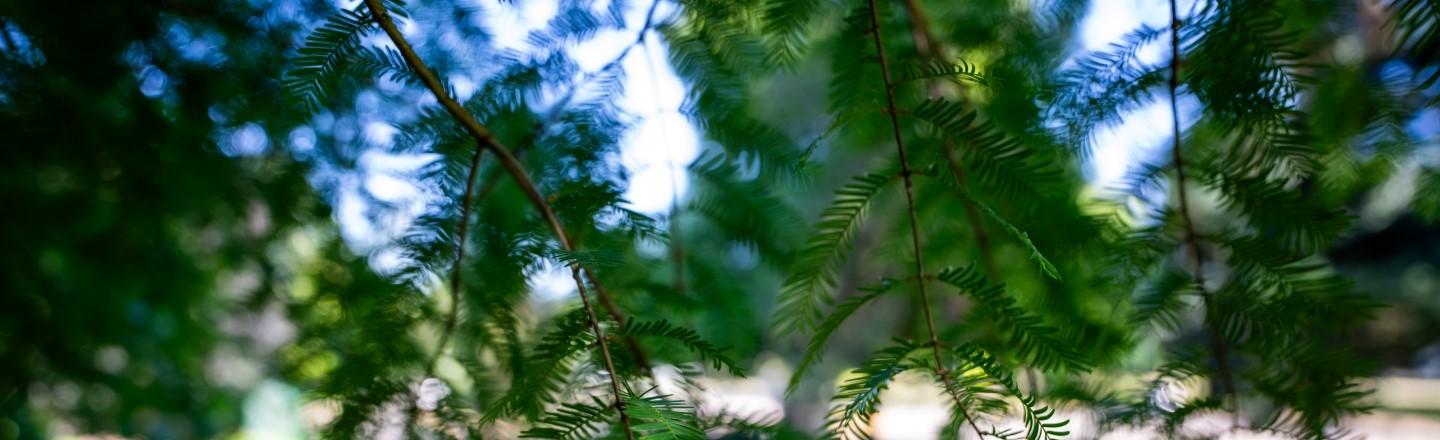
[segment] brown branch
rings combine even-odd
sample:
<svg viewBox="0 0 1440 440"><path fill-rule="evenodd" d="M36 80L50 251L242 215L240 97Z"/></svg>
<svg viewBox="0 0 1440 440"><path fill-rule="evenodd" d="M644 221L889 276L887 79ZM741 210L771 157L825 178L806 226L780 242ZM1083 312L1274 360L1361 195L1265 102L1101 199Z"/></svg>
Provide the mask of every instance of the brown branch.
<svg viewBox="0 0 1440 440"><path fill-rule="evenodd" d="M597 297L609 316L623 329L625 321L617 306L599 280L591 271L585 269L584 274L594 288ZM644 374L653 378L653 373L646 353L633 336L627 334L623 338L637 365ZM503 174L491 174L480 190L477 198L483 200L497 187ZM532 136L513 150L517 159L524 156L526 147L534 144L536 138ZM548 125L546 122L536 123L538 130ZM556 112L552 112L552 116L545 121L553 121L553 117ZM580 243L573 243L578 247Z"/></svg>
<svg viewBox="0 0 1440 440"><path fill-rule="evenodd" d="M622 327L626 324L616 305L608 294L598 278L594 275L593 271L587 269L582 273L596 291L596 295L608 315ZM648 357L635 338L630 335L625 335L623 339L633 358L642 372L647 375L653 376Z"/></svg>
<svg viewBox="0 0 1440 440"><path fill-rule="evenodd" d="M634 48L645 43L648 33L655 25L655 20L658 7L662 0L654 0L648 9L643 23L636 36L616 57L595 71L586 74L547 111L542 123L545 126L557 119L581 89L603 72L620 65ZM591 270L585 270L584 274L594 288L597 297L609 316L619 325L623 327L626 322L611 296ZM627 346L639 367L646 375L652 375L647 355L632 335L624 337Z"/></svg>
<svg viewBox="0 0 1440 440"><path fill-rule="evenodd" d="M439 79L423 62L397 28L380 0L364 0L376 21L396 46L407 63L442 105L483 148L491 150L509 174L549 225L564 250L571 251L575 249L559 220L516 158L500 142L496 137L446 92ZM614 397L614 406L619 415L628 439L634 440L630 417L625 413L620 381L622 380L615 368L603 330L590 303L584 283L581 279L581 266L571 263L570 269L590 325L597 339L605 366L610 378L610 384Z"/></svg>
<svg viewBox="0 0 1440 440"><path fill-rule="evenodd" d="M904 0L917 53L923 59L939 59L944 51L944 45L930 30L927 18L917 0ZM970 228L980 254L981 263L989 279L1000 282L1001 280L994 256L994 252L991 238L983 224L983 218L974 202L968 199L961 201ZM942 152L948 169L959 185L963 188L968 186L964 171L955 157L955 149L954 140L947 136L942 143ZM929 93L932 98L939 98L944 94L937 79L931 79L926 81ZM1038 391L1038 382L1034 370L1026 368L1025 373L1032 394Z"/></svg>
<svg viewBox="0 0 1440 440"><path fill-rule="evenodd" d="M1212 312L1212 296L1205 286L1204 269L1204 256L1188 205L1185 171L1181 145L1181 130L1178 112L1177 93L1179 84L1180 52L1179 35L1181 22L1178 18L1176 0L1169 1L1171 23L1170 42L1172 56L1169 62L1170 76L1168 83L1172 121L1172 158L1176 171L1176 182L1178 197L1178 207L1184 229L1184 240L1191 249L1194 262L1193 276L1200 291L1206 316L1206 328L1213 358L1216 363L1220 381L1231 405L1232 429L1239 426L1239 405L1236 386L1229 366L1228 349L1218 331L1211 322Z"/></svg>
<svg viewBox="0 0 1440 440"><path fill-rule="evenodd" d="M901 167L901 174L904 184L914 254L918 290L930 340L931 351L935 362L935 372L942 380L947 391L955 401L956 407L971 426L979 437L983 438L983 434L964 406L964 402L959 394L941 357L940 352L942 346L938 337L926 289L926 280L916 206L912 188L912 173L906 155L895 99L895 90L886 59L876 0L869 0L871 31L877 52L886 94L888 113Z"/></svg>

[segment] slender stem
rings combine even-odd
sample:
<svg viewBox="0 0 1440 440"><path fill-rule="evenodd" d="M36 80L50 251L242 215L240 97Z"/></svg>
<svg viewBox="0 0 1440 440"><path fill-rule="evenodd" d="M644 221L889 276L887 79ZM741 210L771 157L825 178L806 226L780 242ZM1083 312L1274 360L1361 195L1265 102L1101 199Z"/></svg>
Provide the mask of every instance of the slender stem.
<svg viewBox="0 0 1440 440"><path fill-rule="evenodd" d="M917 0L905 0L905 5L917 54L923 59L939 59L944 51L943 44L930 30L927 18ZM967 220L979 251L982 265L989 279L1000 282L1000 276L995 260L991 238L983 224L983 218L975 204L968 199L961 202L965 210ZM947 137L942 141L942 151L948 169L962 188L968 186L963 169L955 156L954 139ZM926 80L930 98L939 98L944 94L937 79ZM1038 382L1034 369L1026 369L1025 373L1032 394L1038 391Z"/></svg>
<svg viewBox="0 0 1440 440"><path fill-rule="evenodd" d="M1184 229L1184 239L1191 250L1194 265L1193 276L1200 291L1206 315L1206 328L1213 358L1217 365L1219 378L1231 404L1232 429L1239 426L1239 405L1236 386L1229 366L1228 349L1218 331L1211 322L1212 310L1211 293L1205 288L1204 267L1204 255L1188 204L1185 168L1181 145L1181 132L1177 99L1177 92L1179 84L1179 65L1180 53L1179 34L1181 25L1177 11L1176 0L1169 1L1171 23L1170 42L1172 56L1169 62L1170 76L1168 84L1172 122L1172 158L1176 171L1176 182L1178 197L1178 206Z"/></svg>
<svg viewBox="0 0 1440 440"><path fill-rule="evenodd" d="M622 63L634 48L645 43L649 32L654 27L658 8L662 0L654 0L648 8L644 21L634 40L610 61L597 70L586 74L559 99L550 108L542 120L544 124L555 121L583 87L602 73ZM619 325L623 326L625 321L611 296L591 271L585 270L584 275L590 282L601 305L612 319ZM636 340L631 336L626 335L624 339L636 362L641 370L650 376L651 370L647 356Z"/></svg>
<svg viewBox="0 0 1440 440"><path fill-rule="evenodd" d="M623 326L625 322L622 317L617 306L606 292L598 277L594 275L593 271L586 269L582 273L595 290L596 296L607 313L617 324ZM646 354L634 337L626 335L623 339L632 356L634 361L645 375L652 375L652 370Z"/></svg>
<svg viewBox="0 0 1440 440"><path fill-rule="evenodd" d="M449 284L450 302L444 327L435 351L427 364L424 376L432 375L440 358L444 352L458 322L458 312L461 299L462 277L462 264L464 259L473 200L472 196L479 169L480 160L484 150L477 147L472 155L467 174L466 181L461 197L461 211L459 217L459 223L455 243L455 253L450 275Z"/></svg>
<svg viewBox="0 0 1440 440"><path fill-rule="evenodd" d="M955 401L956 407L978 436L983 438L983 434L965 408L963 400L958 393L940 355L941 346L936 329L926 287L926 279L916 207L912 187L912 174L905 151L895 98L894 87L889 70L878 18L878 10L876 0L869 0L871 30L877 53L885 88L889 117L901 167L901 176L904 184L914 255L918 290L930 340L931 351L935 362L935 371L942 380L947 391Z"/></svg>
<svg viewBox="0 0 1440 440"><path fill-rule="evenodd" d="M514 155L485 127L447 93L438 78L423 62L397 28L380 0L364 0L378 24L396 46L407 63L442 105L482 147L492 151L505 169L549 225L564 250L571 251L576 250L558 218ZM607 372L610 376L610 384L614 397L614 405L624 427L627 438L633 440L634 436L630 418L625 411L620 381L622 380L615 368L604 332L589 301L586 289L580 275L581 267L577 264L570 264L572 275L592 330L595 334Z"/></svg>

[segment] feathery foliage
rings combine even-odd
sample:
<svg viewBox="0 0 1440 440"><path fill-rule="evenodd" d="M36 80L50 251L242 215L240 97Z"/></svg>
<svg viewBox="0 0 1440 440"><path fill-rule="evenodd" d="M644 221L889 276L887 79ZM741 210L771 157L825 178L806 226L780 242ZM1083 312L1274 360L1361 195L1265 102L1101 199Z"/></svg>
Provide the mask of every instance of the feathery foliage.
<svg viewBox="0 0 1440 440"><path fill-rule="evenodd" d="M1065 437L1070 433L1064 429L1070 421L1056 418L1054 409L1041 405L1036 397L1023 395L1010 372L997 364L996 358L978 347L963 345L954 349L957 355L971 364L1000 384L1018 400L1022 409L1022 416L1026 429L1026 440L1042 439L1046 440Z"/></svg>
<svg viewBox="0 0 1440 440"><path fill-rule="evenodd" d="M571 402L563 403L557 408L549 412L531 428L522 433L521 438L529 438L559 440L576 440L597 438L602 431L603 425L609 421L611 410L610 405L596 398L589 403Z"/></svg>
<svg viewBox="0 0 1440 440"><path fill-rule="evenodd" d="M492 419L500 415L521 415L536 417L543 413L546 402L553 401L566 385L568 377L577 359L588 350L594 339L594 335L584 332L587 324L583 310L577 309L563 315L552 329L524 360L525 370L518 371L510 390L493 405L494 411L488 416Z"/></svg>
<svg viewBox="0 0 1440 440"><path fill-rule="evenodd" d="M894 282L890 280L884 280L878 285L861 289L866 293L848 299L837 306L817 327L807 343L804 356L792 374L787 389L787 394L793 393L798 387L810 367L822 357L830 338L847 319L867 303L883 295L892 289Z"/></svg>
<svg viewBox="0 0 1440 440"><path fill-rule="evenodd" d="M1020 306L1014 298L1007 296L1003 285L991 284L971 266L948 269L937 275L937 279L957 289L974 299L984 315L994 319L1009 335L1008 344L1017 354L1037 367L1046 369L1063 368L1081 372L1089 370L1088 362L1071 348L1069 343L1060 337L1058 328L1045 324L1041 318L1030 313Z"/></svg>
<svg viewBox="0 0 1440 440"><path fill-rule="evenodd" d="M981 200L965 186L948 174L941 174L947 177L940 178L951 186L952 190L967 202L973 204L980 213L993 222L999 225L1026 250L1031 260L1038 265L1042 273L1056 280L1061 278L1057 268L1043 254L1030 238L1028 233L1023 231L1000 215L996 210Z"/></svg>
<svg viewBox="0 0 1440 440"><path fill-rule="evenodd" d="M958 80L967 80L982 86L986 85L993 80L982 73L976 65L962 60L958 60L953 63L941 61L934 61L904 66L899 76L901 82L906 82L940 78L952 78Z"/></svg>
<svg viewBox="0 0 1440 440"><path fill-rule="evenodd" d="M744 0L491 2L366 0L354 6L280 0L263 2L99 2L65 15L43 1L0 4L0 134L0 202L18 215L0 216L0 425L0 437L108 436L185 439L239 436L614 439L893 437L880 422L918 391L940 395L949 411L940 438L1050 439L1068 436L1072 426L1096 426L1095 437L1127 425L1145 436L1201 439L1236 431L1314 439L1364 435L1366 412L1418 418L1423 408L1386 408L1394 371L1422 373L1440 317L1432 291L1440 187L1435 116L1440 110L1440 8L1432 1L1334 2L1258 0L1153 3L1174 19L1140 26L1095 52L1094 26L1114 26L1086 0ZM272 424L295 432L255 431L254 419L269 414L333 414ZM768 405L754 413L731 404L737 390ZM782 393L774 373L792 368Z"/></svg>
<svg viewBox="0 0 1440 440"><path fill-rule="evenodd" d="M932 125L963 146L961 159L968 169L967 175L980 182L982 187L1013 199L1044 199L1048 193L1044 188L1054 184L1060 175L1053 162L1040 152L1028 147L1018 140L1007 135L992 123L980 120L978 113L957 102L940 99L930 99L911 110L915 117Z"/></svg>
<svg viewBox="0 0 1440 440"><path fill-rule="evenodd" d="M827 430L836 436L850 436L862 438L871 438L867 429L871 416L878 410L880 403L880 395L898 375L914 367L913 363L906 360L920 347L912 343L904 341L897 341L891 346L876 352L863 362L839 388L832 399L834 403L830 411L827 424Z"/></svg>
<svg viewBox="0 0 1440 440"><path fill-rule="evenodd" d="M355 56L362 52L361 39L364 35L376 29L367 9L362 5L353 10L339 12L327 21L325 25L311 33L306 39L304 46L298 51L299 55L292 61L296 64L287 75L286 86L294 96L298 97L308 110L313 111L320 109L326 97L325 92L327 88L324 83L333 80L347 58Z"/></svg>
<svg viewBox="0 0 1440 440"><path fill-rule="evenodd" d="M668 339L677 342L693 352L702 363L709 362L713 369L726 371L737 376L745 376L745 371L737 363L724 353L724 349L716 347L710 343L705 341L693 330L675 325L663 320L641 322L637 323L632 321L623 326L623 335L638 337L656 337Z"/></svg>
<svg viewBox="0 0 1440 440"><path fill-rule="evenodd" d="M830 290L835 287L835 276L841 263L846 259L854 236L864 219L867 209L880 191L893 179L889 176L880 174L867 174L855 177L853 181L835 192L834 202L822 212L814 228L816 232L806 242L796 259L795 267L780 295L775 321L775 328L782 333L807 332L817 327L823 319L822 307L830 303Z"/></svg>
<svg viewBox="0 0 1440 440"><path fill-rule="evenodd" d="M692 411L685 403L672 399L667 395L629 394L625 396L626 407L625 411L639 422L634 428L640 440L699 440L705 438L705 434L699 427L699 423Z"/></svg>

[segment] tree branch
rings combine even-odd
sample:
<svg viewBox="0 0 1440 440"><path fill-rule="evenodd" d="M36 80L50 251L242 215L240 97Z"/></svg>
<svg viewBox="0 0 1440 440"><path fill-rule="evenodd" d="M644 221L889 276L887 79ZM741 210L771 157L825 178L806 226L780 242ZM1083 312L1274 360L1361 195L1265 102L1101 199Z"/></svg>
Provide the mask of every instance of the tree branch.
<svg viewBox="0 0 1440 440"><path fill-rule="evenodd" d="M1211 322L1212 312L1212 296L1205 286L1204 269L1204 256L1188 205L1185 170L1181 144L1181 131L1178 111L1177 92L1179 84L1180 53L1179 34L1181 25L1177 11L1176 0L1169 0L1171 24L1170 41L1172 56L1169 62L1170 76L1168 83L1172 121L1172 158L1176 171L1176 184L1178 196L1178 206L1184 229L1184 240L1191 249L1194 262L1193 276L1200 291L1206 316L1206 328L1213 358L1217 365L1218 375L1231 406L1232 429L1239 427L1239 406L1236 386L1229 366L1228 349L1218 331Z"/></svg>
<svg viewBox="0 0 1440 440"><path fill-rule="evenodd" d="M942 56L943 44L930 31L927 19L917 0L906 0L905 4L917 53L921 59L938 59ZM997 282L1001 281L995 261L990 237L983 224L983 219L974 203L968 200L962 201L971 230L975 237L977 246L980 251L982 263L987 275ZM963 171L954 155L954 140L946 136L943 142L942 149L949 170L962 188L967 185ZM937 79L926 80L930 97L937 98L944 96Z"/></svg>
<svg viewBox="0 0 1440 440"><path fill-rule="evenodd" d="M918 290L930 340L931 351L936 363L935 372L942 380L947 391L955 401L956 407L981 439L984 436L964 406L964 401L958 393L940 355L941 344L938 337L926 289L926 279L916 207L912 187L912 174L905 151L895 98L895 89L888 66L878 18L878 9L876 0L869 0L871 30L877 53L885 88L889 117L899 160L906 198L914 255Z"/></svg>
<svg viewBox="0 0 1440 440"><path fill-rule="evenodd" d="M380 0L365 0L373 16L382 29L397 47L407 64L412 68L441 104L484 149L490 149L549 225L563 249L574 252L574 246L557 217L519 162L499 141L494 135L448 94L438 78L423 62L397 28ZM610 378L610 385L614 398L614 406L619 415L628 439L635 439L629 416L625 413L620 381L622 380L615 368L604 332L591 305L584 283L581 279L581 266L571 263L570 269L590 325L597 339L605 366Z"/></svg>

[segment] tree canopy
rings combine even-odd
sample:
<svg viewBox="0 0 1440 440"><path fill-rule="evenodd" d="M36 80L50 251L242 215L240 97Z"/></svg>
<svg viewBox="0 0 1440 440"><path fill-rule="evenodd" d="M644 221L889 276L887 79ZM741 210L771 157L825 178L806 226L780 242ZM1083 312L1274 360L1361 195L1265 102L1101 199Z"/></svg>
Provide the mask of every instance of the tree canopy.
<svg viewBox="0 0 1440 440"><path fill-rule="evenodd" d="M89 2L71 12L42 1L0 4L0 439L112 434L139 438L542 438L546 439L887 438L875 421L901 387L933 394L947 415L929 435L939 438L1086 439L1129 428L1165 439L1248 434L1317 439L1365 435L1350 423L1367 412L1399 412L1373 393L1386 377L1440 378L1440 293L1435 288L1440 260L1440 4L1426 0L1228 0L1143 2L1165 22L1140 25L1100 50L1088 50L1081 32L1096 6L1081 0L639 0L519 2L466 0L250 1ZM661 211L640 209L625 196L642 185L625 156L670 151L693 128L699 152L667 181L674 199ZM658 149L640 150L640 127L655 118L630 101L665 94L628 79L672 71L680 83L680 123L660 132ZM749 384L777 404L757 410L734 404L725 391ZM1125 177L1102 181L1093 169L1124 154ZM1136 123L1165 132L1154 145L1126 135Z"/></svg>

